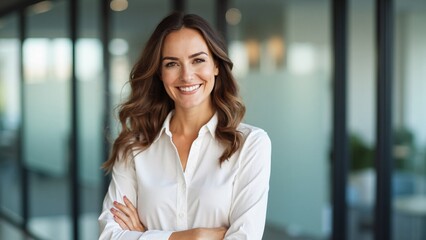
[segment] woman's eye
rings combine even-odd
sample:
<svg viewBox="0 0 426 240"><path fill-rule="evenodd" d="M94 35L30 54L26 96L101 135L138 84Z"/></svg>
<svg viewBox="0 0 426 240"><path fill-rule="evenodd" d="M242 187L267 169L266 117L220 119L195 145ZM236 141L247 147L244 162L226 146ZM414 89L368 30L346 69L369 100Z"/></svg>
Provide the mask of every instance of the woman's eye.
<svg viewBox="0 0 426 240"><path fill-rule="evenodd" d="M166 67L172 67L176 66L176 63L174 62L168 62L170 63L166 63L165 66Z"/></svg>
<svg viewBox="0 0 426 240"><path fill-rule="evenodd" d="M196 59L195 58L194 63L201 63L206 61L203 59Z"/></svg>

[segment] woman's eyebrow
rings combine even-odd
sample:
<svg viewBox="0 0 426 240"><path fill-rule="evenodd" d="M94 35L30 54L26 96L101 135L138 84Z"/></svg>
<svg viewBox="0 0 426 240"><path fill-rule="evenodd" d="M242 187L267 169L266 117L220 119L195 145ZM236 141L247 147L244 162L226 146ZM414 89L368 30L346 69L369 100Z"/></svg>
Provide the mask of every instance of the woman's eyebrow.
<svg viewBox="0 0 426 240"><path fill-rule="evenodd" d="M203 55L203 54L209 56L208 53L204 52L205 51L202 51L189 55L189 58L194 58L198 56ZM162 57L161 61L168 60L178 60L180 59L176 57L166 56L164 57Z"/></svg>
<svg viewBox="0 0 426 240"><path fill-rule="evenodd" d="M167 57L163 57L161 60L161 61L168 60L178 60L178 58L177 57L173 57L165 56Z"/></svg>
<svg viewBox="0 0 426 240"><path fill-rule="evenodd" d="M202 51L195 53L190 55L189 58L193 58L203 54L208 56L208 54L206 52Z"/></svg>

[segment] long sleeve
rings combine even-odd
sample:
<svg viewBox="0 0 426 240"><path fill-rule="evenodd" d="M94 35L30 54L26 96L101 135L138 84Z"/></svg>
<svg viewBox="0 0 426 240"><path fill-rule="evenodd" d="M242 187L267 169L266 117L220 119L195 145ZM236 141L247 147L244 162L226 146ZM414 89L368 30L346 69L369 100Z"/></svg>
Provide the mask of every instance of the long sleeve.
<svg viewBox="0 0 426 240"><path fill-rule="evenodd" d="M121 159L114 164L112 173L112 177L107 194L104 199L102 212L98 220L100 227L100 240L150 240L167 240L172 232L170 231L164 231L150 230L143 232L124 230L114 221L113 216L110 210L113 206L113 202L116 201L122 202L125 195L133 204L137 204L137 180L135 168L133 160L128 161Z"/></svg>
<svg viewBox="0 0 426 240"><path fill-rule="evenodd" d="M267 203L268 196L271 158L271 143L267 134L262 129L249 134L241 151L239 172L235 179L230 216L230 226L225 237L226 240L261 240L263 233L265 224Z"/></svg>

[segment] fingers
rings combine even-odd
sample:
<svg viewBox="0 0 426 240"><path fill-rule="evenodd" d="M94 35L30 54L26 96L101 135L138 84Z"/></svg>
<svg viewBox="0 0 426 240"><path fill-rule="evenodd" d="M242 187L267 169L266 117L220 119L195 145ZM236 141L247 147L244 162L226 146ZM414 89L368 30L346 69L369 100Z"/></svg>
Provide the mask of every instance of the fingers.
<svg viewBox="0 0 426 240"><path fill-rule="evenodd" d="M124 221L117 216L114 216L115 221L118 223L123 230L130 230L130 229Z"/></svg>
<svg viewBox="0 0 426 240"><path fill-rule="evenodd" d="M114 220L118 223L123 230L130 230L130 228L127 223L130 222L130 221L126 215L118 210L117 210L113 208L112 207L111 212L114 216Z"/></svg>
<svg viewBox="0 0 426 240"><path fill-rule="evenodd" d="M113 203L115 207L123 213L127 215L130 219L134 213L133 212L130 208L125 205L122 204L116 201L113 202L115 203Z"/></svg>
<svg viewBox="0 0 426 240"><path fill-rule="evenodd" d="M126 196L124 196L123 199L125 204L132 212L136 212L136 209Z"/></svg>
<svg viewBox="0 0 426 240"><path fill-rule="evenodd" d="M139 219L139 214L138 216L137 210L134 206L128 199L125 195L123 199L124 200L124 204L119 203L116 201L114 201L114 205L117 209L112 208L111 211L115 217L116 218L120 220L122 224L119 223L122 228L125 229L122 225L126 225L129 230L141 231L145 231L145 229Z"/></svg>
<svg viewBox="0 0 426 240"><path fill-rule="evenodd" d="M140 231L145 231L145 227L142 224L139 218L139 216L137 210L134 206L126 196L124 196L123 199L125 204L130 211L131 213L131 215L129 216L132 222L134 229Z"/></svg>
<svg viewBox="0 0 426 240"><path fill-rule="evenodd" d="M111 211L114 215L114 216L122 221L129 229L133 229L134 227L133 213L127 206L122 204L115 201L114 204L114 205L117 209L112 208Z"/></svg>
<svg viewBox="0 0 426 240"><path fill-rule="evenodd" d="M136 210L129 200L125 197L123 198L125 205L121 204L117 202L114 202L114 206L124 213L130 221L126 221L126 223L131 229L135 229L138 225L139 221L138 215Z"/></svg>
<svg viewBox="0 0 426 240"><path fill-rule="evenodd" d="M133 226L137 226L138 225L140 221L139 220L138 214L136 209L133 205L128 199L125 195L123 199L128 211L131 213L128 215L132 222Z"/></svg>

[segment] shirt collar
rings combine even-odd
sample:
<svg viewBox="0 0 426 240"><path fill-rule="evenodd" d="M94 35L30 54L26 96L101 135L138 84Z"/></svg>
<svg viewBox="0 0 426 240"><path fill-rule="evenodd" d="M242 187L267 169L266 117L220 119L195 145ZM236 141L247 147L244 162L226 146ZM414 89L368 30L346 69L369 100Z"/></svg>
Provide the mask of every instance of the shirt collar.
<svg viewBox="0 0 426 240"><path fill-rule="evenodd" d="M170 122L171 119L174 114L174 110L170 111L163 123L163 124L160 130L158 135L154 141L155 142L157 142L163 133L165 133L169 136L172 136L169 128Z"/></svg>
<svg viewBox="0 0 426 240"><path fill-rule="evenodd" d="M201 128L199 132L199 135L205 134L208 130L214 139L215 137L215 133L218 122L218 120L217 111L210 120L203 126ZM172 136L170 129L170 123L171 119L174 114L174 110L172 110L167 116L163 123L163 124L158 135L154 141L155 143L160 138L163 133L165 133L169 136Z"/></svg>
<svg viewBox="0 0 426 240"><path fill-rule="evenodd" d="M200 129L200 134L203 130L205 132L206 127L208 131L209 131L213 138L215 138L215 132L217 127L218 121L218 120L217 111L208 122Z"/></svg>

